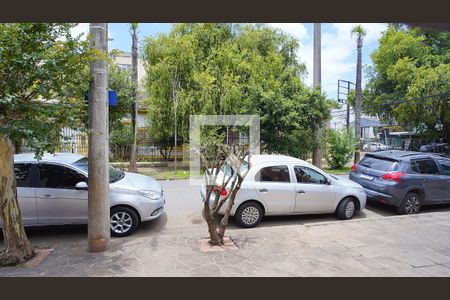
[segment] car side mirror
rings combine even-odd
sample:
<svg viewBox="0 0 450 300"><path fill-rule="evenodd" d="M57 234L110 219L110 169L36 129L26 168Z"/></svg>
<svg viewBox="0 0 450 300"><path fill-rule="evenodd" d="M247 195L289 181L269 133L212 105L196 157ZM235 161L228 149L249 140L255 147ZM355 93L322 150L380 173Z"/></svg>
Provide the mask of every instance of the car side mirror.
<svg viewBox="0 0 450 300"><path fill-rule="evenodd" d="M75 185L75 189L78 190L88 190L88 186L86 182L79 182Z"/></svg>

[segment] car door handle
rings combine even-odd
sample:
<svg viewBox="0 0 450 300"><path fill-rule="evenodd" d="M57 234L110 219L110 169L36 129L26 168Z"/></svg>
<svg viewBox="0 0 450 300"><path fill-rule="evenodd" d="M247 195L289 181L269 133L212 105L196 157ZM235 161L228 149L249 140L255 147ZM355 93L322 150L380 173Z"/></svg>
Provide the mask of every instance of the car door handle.
<svg viewBox="0 0 450 300"><path fill-rule="evenodd" d="M303 190L298 190L297 193L300 194L305 194L305 191Z"/></svg>
<svg viewBox="0 0 450 300"><path fill-rule="evenodd" d="M269 189L264 188L262 189L259 190L259 191L264 193L269 191L267 190Z"/></svg>
<svg viewBox="0 0 450 300"><path fill-rule="evenodd" d="M38 197L40 198L52 198L52 195L48 194L44 195Z"/></svg>

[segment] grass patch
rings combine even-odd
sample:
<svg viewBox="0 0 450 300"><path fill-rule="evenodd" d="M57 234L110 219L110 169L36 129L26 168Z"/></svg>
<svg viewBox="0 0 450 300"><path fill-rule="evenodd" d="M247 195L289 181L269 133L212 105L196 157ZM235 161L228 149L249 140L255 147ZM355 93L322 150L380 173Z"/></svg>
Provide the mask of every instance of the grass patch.
<svg viewBox="0 0 450 300"><path fill-rule="evenodd" d="M344 174L349 174L351 170L351 167L346 167L338 169L331 169L327 167L324 167L323 170L328 173L337 175Z"/></svg>
<svg viewBox="0 0 450 300"><path fill-rule="evenodd" d="M189 170L177 170L176 172L173 170L162 169L156 168L139 168L139 173L145 175L150 176L157 180L172 180L189 179L190 174Z"/></svg>

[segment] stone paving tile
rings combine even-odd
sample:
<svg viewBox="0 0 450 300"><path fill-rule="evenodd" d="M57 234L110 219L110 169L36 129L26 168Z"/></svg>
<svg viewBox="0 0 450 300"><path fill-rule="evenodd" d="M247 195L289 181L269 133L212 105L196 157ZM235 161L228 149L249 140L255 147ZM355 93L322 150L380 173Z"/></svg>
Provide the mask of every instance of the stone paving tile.
<svg viewBox="0 0 450 300"><path fill-rule="evenodd" d="M434 266L429 266L418 268L420 271L425 273L427 277L428 276L432 276L439 277L446 276L446 277L450 276L450 268L440 265L432 265Z"/></svg>
<svg viewBox="0 0 450 300"><path fill-rule="evenodd" d="M0 276L403 276L450 276L450 212L386 218L328 222L317 224L265 227L250 229L232 229L228 233L238 246L239 250L220 252L200 253L197 241L205 236L205 228L186 233L173 231L166 235L160 233L148 237L113 239L109 251L97 254L87 253L86 241L76 241L68 243L41 243L54 247L54 251L40 264L31 268L0 268Z"/></svg>

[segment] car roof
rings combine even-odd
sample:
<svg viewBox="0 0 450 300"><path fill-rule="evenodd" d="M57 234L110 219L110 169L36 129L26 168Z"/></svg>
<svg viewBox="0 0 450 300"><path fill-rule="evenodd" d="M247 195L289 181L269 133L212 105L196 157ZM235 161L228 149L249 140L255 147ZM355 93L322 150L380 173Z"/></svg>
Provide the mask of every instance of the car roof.
<svg viewBox="0 0 450 300"><path fill-rule="evenodd" d="M418 152L412 151L392 150L388 150L386 151L381 151L374 153L367 153L366 155L370 157L380 157L397 160L407 160L413 158L426 158L431 157L438 158L442 156L431 153Z"/></svg>
<svg viewBox="0 0 450 300"><path fill-rule="evenodd" d="M293 163L308 164L306 161L292 157L284 155L266 155L262 154L264 155L251 155L250 160L250 161L252 165L256 165L264 163Z"/></svg>
<svg viewBox="0 0 450 300"><path fill-rule="evenodd" d="M71 164L85 157L84 155L71 153L56 153L52 154L48 153L45 153L39 161L46 162L58 162ZM15 163L24 162L38 162L38 161L35 157L35 153L26 153L22 154L15 154L14 157L14 161Z"/></svg>

